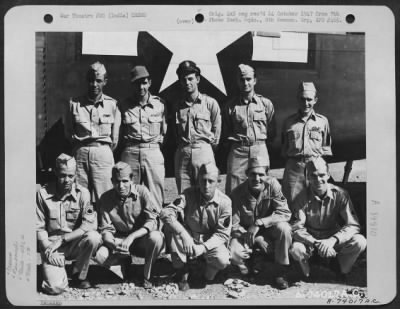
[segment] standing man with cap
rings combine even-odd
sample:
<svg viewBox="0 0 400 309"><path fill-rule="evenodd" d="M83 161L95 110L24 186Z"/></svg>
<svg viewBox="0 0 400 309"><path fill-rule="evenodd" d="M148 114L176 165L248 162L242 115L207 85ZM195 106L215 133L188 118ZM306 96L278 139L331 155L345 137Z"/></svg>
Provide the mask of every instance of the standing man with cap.
<svg viewBox="0 0 400 309"><path fill-rule="evenodd" d="M65 291L68 286L68 280L65 268L65 260L75 260L72 273L72 286L83 289L92 288L91 284L87 278L90 260L101 243L101 236L96 232L97 226L97 216L90 201L90 192L75 182L76 174L76 162L74 158L64 154L57 156L55 169L56 183L50 183L41 188L36 194L37 236L42 262L42 270L43 276L42 289L49 294L60 294Z"/></svg>
<svg viewBox="0 0 400 309"><path fill-rule="evenodd" d="M230 245L232 258L232 263L237 265L242 274L247 274L249 270L256 273L261 270L254 267L253 262L253 257L255 249L259 249L264 255L274 251L275 259L278 269L278 273L275 279L277 287L281 289L287 288L288 284L285 278L285 273L289 264L289 249L292 243L291 230L289 223L291 213L288 207L285 197L283 196L279 182L274 178L268 175L269 164L266 157L250 158L246 174L248 179L233 190L231 194L233 216L232 237Z"/></svg>
<svg viewBox="0 0 400 309"><path fill-rule="evenodd" d="M178 270L176 277L180 290L185 290L189 289L188 281L189 272L187 263L189 259L197 258L203 256L206 263L206 268L204 274L205 279L209 281L214 279L218 271L223 269L230 264L227 246L231 230L232 212L230 199L217 188L219 173L218 169L213 162L201 166L198 175L198 185L193 187L188 188L173 202L164 208L161 212L161 219L165 225L165 230L167 241L171 251L171 256L173 267Z"/></svg>
<svg viewBox="0 0 400 309"><path fill-rule="evenodd" d="M178 147L175 154L175 174L178 191L180 194L187 188L194 185L197 180L199 168L203 164L210 162L215 164L215 160L213 150L218 146L221 130L221 121L220 108L216 100L206 95L199 92L198 87L200 80L200 70L193 61L183 61L179 66L177 70L179 81L183 91L183 99L179 101L176 107L175 117L176 129L176 138L178 143Z"/></svg>
<svg viewBox="0 0 400 309"><path fill-rule="evenodd" d="M116 100L104 94L103 89L107 82L107 74L104 65L96 61L90 66L86 76L88 85L88 90L87 94L70 100L64 123L66 136L73 146L73 153L77 163L77 182L84 187L89 189L91 193L93 203L97 203L102 193L112 188L111 180L111 169L114 164L113 150L117 147L119 131L121 119Z"/></svg>
<svg viewBox="0 0 400 309"><path fill-rule="evenodd" d="M327 163L320 157L312 159L306 163L306 168L309 187L303 189L294 202L293 209L294 214L293 233L293 237L294 241L290 252L294 259L300 263L303 273L307 278L310 274L310 267L308 261L313 254L317 254L323 258L336 258L339 265L334 268L339 279L344 280L354 264L357 258L366 248L366 238L360 234L360 225L354 208L348 193L344 190L334 185L328 183L329 175L329 171Z"/></svg>
<svg viewBox="0 0 400 309"><path fill-rule="evenodd" d="M130 166L124 162L118 162L112 169L112 181L114 188L104 193L99 201L100 211L100 225L99 229L102 235L104 245L97 252L96 259L99 263L109 267L115 261L122 263L122 272L126 280L128 268L131 264L131 255L141 256L145 258L144 273L144 280L143 284L145 288L152 288L151 271L154 263L164 247L164 237L162 233L158 231L158 215L160 211L160 206L154 203L154 200L149 191L145 186L133 183L133 175Z"/></svg>
<svg viewBox="0 0 400 309"><path fill-rule="evenodd" d="M232 99L226 104L223 113L224 134L224 139L230 143L230 151L228 157L226 187L225 192L228 194L237 186L246 180L246 173L249 159L256 156L265 158L269 164L269 157L266 142L270 143L275 136L275 131L274 108L272 102L268 99L260 95L256 94L254 88L257 81L254 69L248 65L240 64L237 72L238 84L240 92L239 96Z"/></svg>
<svg viewBox="0 0 400 309"><path fill-rule="evenodd" d="M318 101L316 88L312 82L301 82L299 86L297 99L298 99L299 108L298 112L288 117L283 124L282 135L282 155L287 159L282 182L282 186L283 192L288 201L289 206L292 210L292 204L299 192L306 186L305 165L310 159L320 156L328 156L332 155L330 130L327 118L319 114L314 111L314 106Z"/></svg>
<svg viewBox="0 0 400 309"><path fill-rule="evenodd" d="M125 100L120 104L120 108L122 120L122 136L123 150L121 156L121 161L128 163L131 167L133 174L133 182L137 184L144 184L154 196L158 205L162 207L164 199L164 179L165 173L164 158L160 148L163 142L167 129L165 104L162 99L156 96L151 95L149 91L151 84L151 79L147 69L143 66L135 66L131 72L131 81L133 88L133 95Z"/></svg>

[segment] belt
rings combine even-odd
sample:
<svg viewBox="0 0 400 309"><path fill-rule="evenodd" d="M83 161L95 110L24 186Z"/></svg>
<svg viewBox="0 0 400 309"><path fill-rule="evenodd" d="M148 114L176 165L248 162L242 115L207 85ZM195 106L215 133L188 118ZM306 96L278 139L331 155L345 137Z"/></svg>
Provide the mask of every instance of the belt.
<svg viewBox="0 0 400 309"><path fill-rule="evenodd" d="M180 144L182 147L186 147L188 146L194 148L198 148L204 145L210 145L209 143L203 142L183 142Z"/></svg>
<svg viewBox="0 0 400 309"><path fill-rule="evenodd" d="M126 142L125 145L126 147L130 147L147 148L158 148L160 147L158 143L144 143L130 142Z"/></svg>
<svg viewBox="0 0 400 309"><path fill-rule="evenodd" d="M233 141L233 143L238 145L245 146L249 146L265 144L265 140L254 141L250 141L243 140L239 141Z"/></svg>
<svg viewBox="0 0 400 309"><path fill-rule="evenodd" d="M291 159L298 162L303 162L305 163L313 159L314 158L316 157L312 156L306 156L308 157L302 156L296 156L294 157L288 157Z"/></svg>
<svg viewBox="0 0 400 309"><path fill-rule="evenodd" d="M80 142L78 145L78 147L97 147L101 146L106 145L110 146L110 144L106 142L90 141L92 142Z"/></svg>

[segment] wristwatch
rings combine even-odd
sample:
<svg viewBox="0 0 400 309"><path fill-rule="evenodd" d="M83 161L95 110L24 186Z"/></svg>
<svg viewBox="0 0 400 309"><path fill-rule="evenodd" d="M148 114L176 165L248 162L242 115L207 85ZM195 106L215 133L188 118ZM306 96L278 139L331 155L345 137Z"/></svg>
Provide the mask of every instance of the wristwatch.
<svg viewBox="0 0 400 309"><path fill-rule="evenodd" d="M66 243L65 234L61 235L62 244L65 244Z"/></svg>

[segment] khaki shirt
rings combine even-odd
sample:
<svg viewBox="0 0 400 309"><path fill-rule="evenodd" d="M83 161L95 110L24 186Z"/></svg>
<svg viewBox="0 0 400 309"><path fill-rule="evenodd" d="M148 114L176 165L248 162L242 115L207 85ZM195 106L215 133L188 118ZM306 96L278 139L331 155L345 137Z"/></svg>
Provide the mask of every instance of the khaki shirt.
<svg viewBox="0 0 400 309"><path fill-rule="evenodd" d="M230 100L225 106L223 113L224 137L231 141L245 141L250 142L270 140L274 139L276 132L276 127L274 113L274 106L270 100L260 95L255 94L252 99L252 100L246 103L240 97L236 97Z"/></svg>
<svg viewBox="0 0 400 309"><path fill-rule="evenodd" d="M284 121L282 132L282 155L285 157L312 157L332 155L331 144L332 143L329 125L327 118L313 111L309 117L305 118L299 113L293 114Z"/></svg>
<svg viewBox="0 0 400 309"><path fill-rule="evenodd" d="M56 185L53 183L44 186L37 191L36 198L36 210L37 220L36 224L37 238L42 247L48 241L48 237L55 235L61 235L69 233L78 229L82 230L82 236L85 232L97 229L97 215L91 203L90 194L87 189L77 184L73 184L72 188L69 194L61 197L56 194Z"/></svg>
<svg viewBox="0 0 400 309"><path fill-rule="evenodd" d="M178 103L178 107L175 113L175 118L177 139L178 143L195 143L202 142L209 143L213 145L218 145L221 132L221 117L220 108L216 100L204 94L200 93L197 99L193 103L189 103L183 100Z"/></svg>
<svg viewBox="0 0 400 309"><path fill-rule="evenodd" d="M227 196L217 189L212 200L207 202L201 197L200 190L196 187L192 187L185 190L181 196L172 203L165 207L161 212L160 217L164 224L177 234L179 234L185 229L190 233L194 240L205 245L206 249L210 250L221 245L227 244L230 236L232 221L232 214L231 201Z"/></svg>
<svg viewBox="0 0 400 309"><path fill-rule="evenodd" d="M100 100L94 103L89 100L87 96L83 96L76 98L72 98L69 103L69 108L65 116L65 125L66 137L73 142L100 142L109 143L114 149L118 142L119 130L121 119L120 111L117 107L117 101L106 95L102 94Z"/></svg>
<svg viewBox="0 0 400 309"><path fill-rule="evenodd" d="M99 201L100 217L100 225L99 229L102 235L109 233L116 236L126 237L131 233L143 227L147 229L150 232L158 228L158 214L160 210L154 201L148 189L142 185L132 185L130 194L125 198L122 199L114 189L109 190L102 195Z"/></svg>
<svg viewBox="0 0 400 309"><path fill-rule="evenodd" d="M150 95L146 104L142 106L140 103L134 101L133 98L129 98L122 102L119 106L121 112L122 124L122 137L123 141L143 143L162 143L167 130L166 113L164 102L162 99L156 96Z"/></svg>
<svg viewBox="0 0 400 309"><path fill-rule="evenodd" d="M317 239L326 239L333 236L337 238L338 244L342 244L347 241L355 234L359 233L360 228L358 219L352 203L348 194L345 190L329 183L329 187L326 196L322 199L314 195L309 188L304 189L295 200L293 205L294 213L293 236L295 240L311 245Z"/></svg>
<svg viewBox="0 0 400 309"><path fill-rule="evenodd" d="M265 229L279 222L287 222L290 220L291 214L285 197L283 196L279 182L274 178L268 176L265 182L265 187L257 199L251 194L248 188L248 180L241 184L233 190L230 196L232 202L233 220L232 235L235 237L239 237L244 233L246 233L247 229L254 224L257 219L261 220Z"/></svg>

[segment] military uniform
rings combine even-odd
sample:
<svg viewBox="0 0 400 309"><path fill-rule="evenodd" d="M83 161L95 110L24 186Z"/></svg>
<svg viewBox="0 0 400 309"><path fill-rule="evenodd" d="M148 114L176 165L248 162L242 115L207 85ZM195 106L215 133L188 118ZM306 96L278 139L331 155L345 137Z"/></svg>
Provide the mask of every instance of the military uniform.
<svg viewBox="0 0 400 309"><path fill-rule="evenodd" d="M202 198L198 187L192 187L185 190L180 197L163 209L160 216L165 225L165 232L170 246L172 262L175 268L181 268L187 261L187 257L183 250L181 238L178 236L185 230L190 234L196 244L203 244L207 250L204 256L207 264L208 272L213 278L217 272L225 268L230 263L229 258L229 252L227 248L227 244L230 236L232 216L231 201L227 196L217 189L213 198L207 202Z"/></svg>
<svg viewBox="0 0 400 309"><path fill-rule="evenodd" d="M332 155L331 145L332 144L329 125L327 118L312 111L309 117L304 117L299 113L293 114L284 121L282 132L282 155L287 158L282 183L283 192L288 201L289 207L292 208L291 205L295 198L306 185L305 170L305 164L311 159L320 156L327 156Z"/></svg>
<svg viewBox="0 0 400 309"><path fill-rule="evenodd" d="M45 257L44 252L51 242L63 236L66 241L52 254L63 254L67 260L76 259L75 268L79 274L79 279L86 279L90 260L101 243L101 236L96 232L97 226L97 216L90 202L90 194L88 190L77 184L73 184L70 193L62 197L57 195L55 185L50 184L43 187L37 192L36 201L36 207L37 221L36 225L37 235L42 261L42 266L43 278L42 287L48 294L61 294L68 286L68 278L64 267L60 267L49 263Z"/></svg>
<svg viewBox="0 0 400 309"><path fill-rule="evenodd" d="M325 197L321 199L313 193L310 189L306 188L300 193L293 206L294 212L293 236L294 242L290 251L295 260L300 261L307 260L312 254L314 250L313 245L316 240L325 239L332 237L336 238L337 242L334 247L342 273L349 273L352 267L360 253L365 250L366 244L366 240L360 233L360 228L358 219L348 193L344 190L332 184L328 184L328 189Z"/></svg>
<svg viewBox="0 0 400 309"><path fill-rule="evenodd" d="M274 242L275 261L279 264L284 265L289 265L289 256L288 251L292 242L290 225L288 223L291 216L286 200L281 191L280 184L275 178L267 176L265 183L265 187L257 199L250 193L248 181L246 181L235 188L230 195L232 202L233 219L231 249L231 256L238 256L237 251L242 251L244 248L243 234L247 232L248 228L253 225L257 225L261 227L256 237L261 236L268 243ZM236 261L239 263L245 261Z"/></svg>
<svg viewBox="0 0 400 309"><path fill-rule="evenodd" d="M266 159L269 166L269 156L266 143L267 139L272 140L275 134L274 108L272 102L268 99L256 93L249 102L245 102L239 97L230 100L225 106L223 115L224 131L224 135L231 144L230 151L228 156L226 185L225 192L228 194L237 186L246 180L246 176L245 172L248 166L248 159L254 157L262 157Z"/></svg>
<svg viewBox="0 0 400 309"><path fill-rule="evenodd" d="M145 279L150 279L152 266L163 248L164 241L164 237L162 233L158 231L158 215L161 208L155 203L148 189L142 185L131 185L130 194L125 198L121 198L116 191L112 189L104 193L99 201L100 211L100 225L99 230L103 238L104 244L106 248L101 248L96 255L96 259L99 263L107 266L122 257L108 250L110 243L121 241L133 232L141 228L145 228L149 233L144 236L134 240L128 251L133 255L144 257L145 259L144 273Z"/></svg>
<svg viewBox="0 0 400 309"><path fill-rule="evenodd" d="M141 183L147 186L155 198L158 205L162 205L164 200L164 179L165 175L164 158L160 148L167 130L166 113L164 103L159 97L150 95L149 96L147 103L142 105L130 98L124 101L120 106L122 121L122 141L124 146L121 156L121 161L128 163L132 169L134 183Z"/></svg>
<svg viewBox="0 0 400 309"><path fill-rule="evenodd" d="M221 130L221 118L219 105L216 100L204 94L199 94L195 102L190 103L183 100L179 102L175 115L176 131L178 146L175 155L175 176L179 194L189 187L195 185L198 175L199 168L204 164L210 162L216 164L212 147L216 147L219 142Z"/></svg>
<svg viewBox="0 0 400 309"><path fill-rule="evenodd" d="M111 179L111 169L114 164L113 150L116 146L118 142L119 128L121 120L120 112L117 107L117 101L106 95L102 94L100 99L96 102L91 101L87 96L83 96L71 99L69 103L69 108L66 114L65 126L67 138L71 140L74 147L73 151L77 164L77 180L79 184L89 189L92 195L92 201L97 203L102 193L112 188Z"/></svg>

